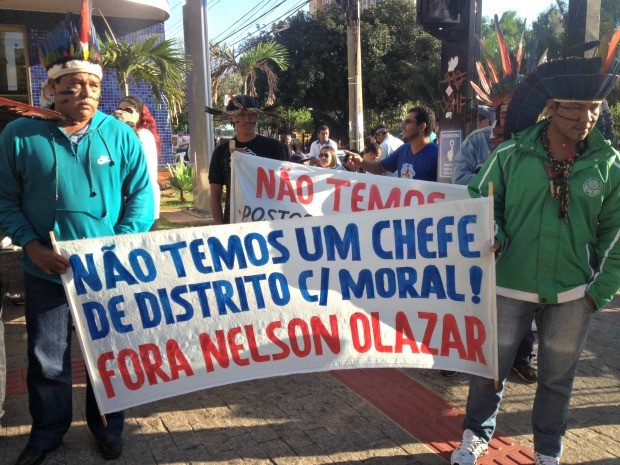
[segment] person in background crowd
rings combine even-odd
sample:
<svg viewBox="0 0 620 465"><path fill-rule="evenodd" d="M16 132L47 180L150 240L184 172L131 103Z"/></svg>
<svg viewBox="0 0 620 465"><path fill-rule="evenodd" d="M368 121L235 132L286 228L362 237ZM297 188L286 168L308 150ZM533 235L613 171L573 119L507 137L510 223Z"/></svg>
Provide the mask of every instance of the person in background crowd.
<svg viewBox="0 0 620 465"><path fill-rule="evenodd" d="M122 112L126 115L126 120L134 124L145 154L149 171L149 175L153 192L153 199L155 207L155 221L151 229L156 231L160 210L160 188L158 182L158 177L159 155L161 147L161 141L157 129L156 121L143 101L138 96L126 96L118 103L118 110Z"/></svg>
<svg viewBox="0 0 620 465"><path fill-rule="evenodd" d="M403 141L392 135L386 125L381 125L376 128L375 133L376 137L376 141L380 146L381 150L381 154L380 159L385 159L401 146L403 145ZM386 175L391 176L398 177L399 173L395 172L391 173L386 173Z"/></svg>
<svg viewBox="0 0 620 465"><path fill-rule="evenodd" d="M71 14L39 45L39 55L48 75L45 92L53 101L53 108L65 117L58 121L21 118L9 124L0 135L0 172L4 173L0 187L0 230L23 248L26 301L25 311L28 351L28 399L32 424L27 444L14 465L37 465L44 461L49 451L60 446L72 422L71 317L60 275L65 273L71 264L67 258L54 252L48 233L53 230L57 241L146 232L153 223L153 197L145 156L139 140L127 125L98 110L103 72L96 34L90 28L90 10L82 7L82 19ZM104 423L99 412L89 378L86 380L86 423L94 435L101 454L107 461L121 456L124 415L123 411L106 414Z"/></svg>
<svg viewBox="0 0 620 465"><path fill-rule="evenodd" d="M302 146L299 140L295 139L292 143L293 152L291 156L289 161L305 165L311 165L311 164L315 165L319 162L317 159L309 155L305 155L302 150Z"/></svg>
<svg viewBox="0 0 620 465"><path fill-rule="evenodd" d="M339 165L337 158L337 152L333 147L329 146L324 146L321 150L318 157L320 167L325 168L334 169L338 169Z"/></svg>
<svg viewBox="0 0 620 465"><path fill-rule="evenodd" d="M577 361L585 345L593 314L612 300L620 286L620 155L595 127L604 98L617 84L620 77L620 60L615 59L615 50L609 49L609 59L603 66L600 58L571 58L543 63L529 73L515 91L507 112L504 130L507 140L494 150L468 187L473 197L489 195L491 182L494 194L495 242L491 250L499 256L496 263L499 390L493 380L471 376L462 440L451 456L451 465L473 465L486 453L493 434L506 379L511 369L517 348L535 317L538 333L538 380L532 413L535 465L559 465L562 452L562 441L568 425L569 407ZM544 110L549 117L537 123Z"/></svg>
<svg viewBox="0 0 620 465"><path fill-rule="evenodd" d="M229 199L231 183L231 154L234 150L252 154L261 157L284 161L288 159L283 144L277 140L257 134L258 115L264 114L258 103L253 97L246 95L231 96L224 113L208 107L207 111L221 117L227 117L231 119L236 131L235 138L215 148L213 152L208 176L210 185L210 208L215 225L230 223L230 212ZM225 187L226 192L224 209L222 212L222 199Z"/></svg>
<svg viewBox="0 0 620 465"><path fill-rule="evenodd" d="M285 151L287 155L287 160L290 160L290 156L294 153L292 144L293 140L291 134L286 134L283 140L283 144L285 147Z"/></svg>
<svg viewBox="0 0 620 465"><path fill-rule="evenodd" d="M429 107L415 107L408 110L407 116L402 124L403 138L406 142L392 153L388 158L377 161L365 161L358 155L352 155L350 159L354 169L361 169L374 174L383 174L387 172L398 172L399 176L405 178L432 181L437 181L437 168L438 146L430 143L429 137L431 130L435 125L435 114Z"/></svg>
<svg viewBox="0 0 620 465"><path fill-rule="evenodd" d="M453 161L452 183L466 185L473 179L488 158L492 146L496 146L504 140L504 127L506 112L511 100L511 94L508 94L497 108L498 117L492 116L493 125L478 129L469 134L462 144ZM537 379L537 370L533 364L535 337L534 332L530 329L525 335L518 348L513 362L512 371L527 383L535 383ZM479 105L479 121L481 116L487 121L490 115L485 111L481 114ZM441 374L445 376L453 376L457 372L441 370Z"/></svg>
<svg viewBox="0 0 620 465"><path fill-rule="evenodd" d="M491 126L495 123L496 119L495 111L491 108L487 106L483 105L478 105L477 114L477 129L481 129L486 127Z"/></svg>
<svg viewBox="0 0 620 465"><path fill-rule="evenodd" d="M364 138L364 147L374 143L377 143L377 140L375 136L373 135L369 135Z"/></svg>
<svg viewBox="0 0 620 465"><path fill-rule="evenodd" d="M336 142L330 139L329 138L330 132L329 127L325 125L321 125L318 129L318 139L311 143L309 155L317 158L322 148L326 146L331 146L336 152L338 148Z"/></svg>

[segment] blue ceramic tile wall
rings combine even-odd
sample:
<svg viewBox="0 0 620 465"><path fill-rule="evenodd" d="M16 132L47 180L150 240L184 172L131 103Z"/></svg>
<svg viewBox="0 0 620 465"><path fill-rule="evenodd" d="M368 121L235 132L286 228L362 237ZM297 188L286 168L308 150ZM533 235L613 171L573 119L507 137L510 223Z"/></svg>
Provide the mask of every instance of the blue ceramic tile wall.
<svg viewBox="0 0 620 465"><path fill-rule="evenodd" d="M44 69L40 64L37 49L38 45L52 29L56 27L65 16L61 14L39 13L26 11L6 10L1 10L0 24L26 26L27 30L32 98L35 105L39 105L41 84L46 80L47 76ZM157 107L151 93L150 89L147 85L132 83L129 90L130 94L142 98L156 119L158 130L162 143L160 158L160 166L172 162L173 157L171 141L171 127L167 120L168 112L165 106ZM155 24L151 21L115 18L107 18L117 40L130 42L142 42L156 33L164 37L164 23ZM112 70L106 70L104 76L102 98L99 109L104 112L110 114L117 106L118 102L122 97L122 93L117 84L116 73ZM104 37L107 28L100 18L94 18L95 26L100 37Z"/></svg>

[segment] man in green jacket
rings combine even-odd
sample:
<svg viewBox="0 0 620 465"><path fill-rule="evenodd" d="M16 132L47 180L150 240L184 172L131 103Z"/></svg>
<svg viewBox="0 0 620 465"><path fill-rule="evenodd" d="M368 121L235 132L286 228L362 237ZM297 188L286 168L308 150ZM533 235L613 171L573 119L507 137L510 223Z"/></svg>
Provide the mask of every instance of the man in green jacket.
<svg viewBox="0 0 620 465"><path fill-rule="evenodd" d="M498 347L499 351L499 390L495 389L493 380L477 377L471 378L462 442L452 455L451 464L472 465L485 453L494 431L505 380L509 373L519 343L535 318L538 330L538 382L532 415L536 465L557 465L560 461L576 364L585 343L592 315L612 300L620 285L620 162L618 154L595 127L600 113L602 100L617 83L620 65L616 60L610 68L601 69L601 59L570 58L542 64L528 75L514 93L507 115L505 131L514 135L496 149L469 185L472 196L487 196L493 183L496 229L494 250L498 255L496 266ZM548 117L536 123L541 112Z"/></svg>
<svg viewBox="0 0 620 465"><path fill-rule="evenodd" d="M27 444L14 465L37 465L44 461L49 451L60 446L72 420L71 331L71 317L60 277L70 266L68 259L54 252L51 246L49 232L54 231L57 240L78 239L148 231L154 220L153 198L146 162L139 140L129 126L97 110L101 92L102 69L95 34L88 34L87 44L82 37L71 37L72 31L79 31L78 20L69 15L66 25L54 31L40 49L40 56L48 74L46 94L54 99L54 109L67 118L62 121L19 119L8 125L0 136L0 229L24 250L26 305L25 309L29 362L27 380L32 426ZM121 455L124 412L107 413L105 424L98 411L92 388L88 379L86 397L86 420L105 459L115 459ZM82 16L81 25L91 23Z"/></svg>

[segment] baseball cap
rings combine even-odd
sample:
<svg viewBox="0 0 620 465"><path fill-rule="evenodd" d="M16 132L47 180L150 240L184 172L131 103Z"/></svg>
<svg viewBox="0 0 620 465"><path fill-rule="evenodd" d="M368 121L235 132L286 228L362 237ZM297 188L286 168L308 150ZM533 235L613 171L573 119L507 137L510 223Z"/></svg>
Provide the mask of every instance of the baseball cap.
<svg viewBox="0 0 620 465"><path fill-rule="evenodd" d="M495 113L490 107L483 105L479 105L478 107L478 111L477 113L479 117L484 118L489 120L490 124L494 124L496 117Z"/></svg>

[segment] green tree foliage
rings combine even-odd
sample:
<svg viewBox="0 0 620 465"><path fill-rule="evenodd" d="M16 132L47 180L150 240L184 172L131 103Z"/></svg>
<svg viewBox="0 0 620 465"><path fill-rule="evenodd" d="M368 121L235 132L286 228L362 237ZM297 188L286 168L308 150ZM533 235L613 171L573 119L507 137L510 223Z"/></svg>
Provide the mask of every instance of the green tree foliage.
<svg viewBox="0 0 620 465"><path fill-rule="evenodd" d="M157 104L164 102L168 107L170 117L174 117L181 111L181 107L186 98L186 74L190 64L176 40L162 40L161 36L157 35L152 36L142 43L119 42L112 36L106 33L106 38L101 44L102 61L104 68L116 70L118 85L125 96L129 95L129 85L131 81L136 82L142 81L148 84Z"/></svg>
<svg viewBox="0 0 620 465"><path fill-rule="evenodd" d="M379 6L363 9L361 15L362 53L362 74L364 109L368 127L378 122L393 123L392 119L401 117L403 104L413 101L433 106L439 101L439 86L440 42L416 26L415 3L407 0L383 0ZM311 108L315 128L322 124L329 125L334 138L344 140L348 138L348 106L346 20L344 12L339 5L330 5L312 17L302 11L287 21L288 28L277 27L278 32L266 35L281 44L289 51L291 64L288 69L277 73L280 79L280 92L279 103L290 108Z"/></svg>
<svg viewBox="0 0 620 465"><path fill-rule="evenodd" d="M256 81L259 75L263 75L267 82L266 95L266 102L269 106L275 103L276 94L278 83L278 77L274 68L283 71L287 69L289 63L287 50L282 45L272 41L260 42L247 48L240 54L236 55L234 49L227 48L216 44L211 44L210 53L219 64L216 68L212 68L211 76L212 80L212 95L216 103L222 83L227 76L238 74L243 86L243 93L252 96L257 96Z"/></svg>

